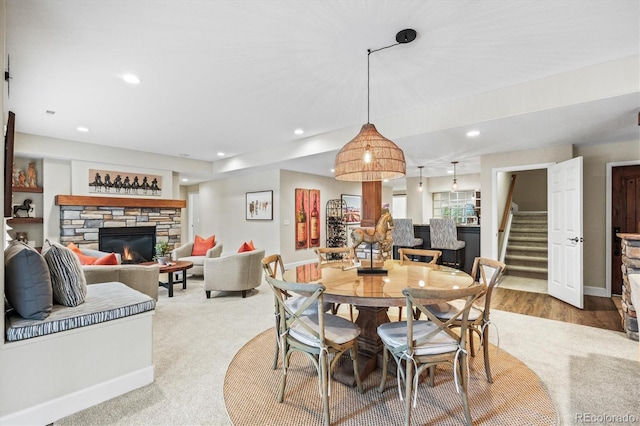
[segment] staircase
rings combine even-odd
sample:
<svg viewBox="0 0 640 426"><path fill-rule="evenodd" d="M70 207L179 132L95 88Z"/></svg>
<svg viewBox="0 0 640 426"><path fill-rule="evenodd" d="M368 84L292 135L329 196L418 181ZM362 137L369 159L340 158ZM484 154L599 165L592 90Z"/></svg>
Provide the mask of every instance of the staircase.
<svg viewBox="0 0 640 426"><path fill-rule="evenodd" d="M548 271L547 267L548 257L548 235L547 212L519 212L514 214L512 221L507 247L505 262L507 266L505 274L515 276L548 280Z"/></svg>

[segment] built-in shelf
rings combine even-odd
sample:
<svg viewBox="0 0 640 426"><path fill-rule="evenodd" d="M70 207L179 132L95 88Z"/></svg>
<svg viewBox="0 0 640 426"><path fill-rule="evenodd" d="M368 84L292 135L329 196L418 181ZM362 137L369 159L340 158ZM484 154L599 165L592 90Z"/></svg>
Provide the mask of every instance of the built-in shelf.
<svg viewBox="0 0 640 426"><path fill-rule="evenodd" d="M10 224L42 224L43 222L43 218L39 217L16 217L8 219L7 218L7 223Z"/></svg>
<svg viewBox="0 0 640 426"><path fill-rule="evenodd" d="M39 193L43 193L43 188L41 187L18 187L14 186L13 188L12 186L12 192Z"/></svg>
<svg viewBox="0 0 640 426"><path fill-rule="evenodd" d="M131 197L133 198L118 197L92 196L55 195L56 205L63 206L92 206L115 207L130 207L153 208L186 208L186 200L156 199Z"/></svg>

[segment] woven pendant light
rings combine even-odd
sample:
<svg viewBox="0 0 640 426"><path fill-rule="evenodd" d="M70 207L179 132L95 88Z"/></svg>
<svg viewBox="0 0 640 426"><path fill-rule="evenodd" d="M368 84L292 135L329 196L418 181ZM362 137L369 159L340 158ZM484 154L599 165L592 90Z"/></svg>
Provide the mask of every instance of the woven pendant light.
<svg viewBox="0 0 640 426"><path fill-rule="evenodd" d="M380 181L386 179L393 179L405 176L406 172L406 165L403 151L393 142L380 134L373 124L368 123L363 125L358 135L344 146L336 156L335 167L335 178L339 180L352 181Z"/></svg>
<svg viewBox="0 0 640 426"><path fill-rule="evenodd" d="M369 123L369 56L373 52L413 41L416 37L416 30L406 29L397 33L396 38L397 43L377 50L368 50L367 63L367 123L363 125L358 135L344 146L336 155L335 166L335 178L339 180L368 182L399 178L406 175L406 165L403 151L393 142L380 134L373 124Z"/></svg>

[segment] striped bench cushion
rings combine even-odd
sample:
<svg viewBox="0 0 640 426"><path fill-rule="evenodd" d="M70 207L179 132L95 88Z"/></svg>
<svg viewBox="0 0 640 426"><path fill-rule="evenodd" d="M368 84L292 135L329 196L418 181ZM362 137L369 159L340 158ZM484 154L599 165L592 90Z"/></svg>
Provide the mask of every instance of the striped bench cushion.
<svg viewBox="0 0 640 426"><path fill-rule="evenodd" d="M7 341L16 341L45 335L108 321L150 311L155 309L155 302L153 298L130 288L122 283L114 282L88 285L86 298L84 303L75 307L69 307L55 304L51 313L45 320L34 320L24 319L16 315L8 318L6 336Z"/></svg>

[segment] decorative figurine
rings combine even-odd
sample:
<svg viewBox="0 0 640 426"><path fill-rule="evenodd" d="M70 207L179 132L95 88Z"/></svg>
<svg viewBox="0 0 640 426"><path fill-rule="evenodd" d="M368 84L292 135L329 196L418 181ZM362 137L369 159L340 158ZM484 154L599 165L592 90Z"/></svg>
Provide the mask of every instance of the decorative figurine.
<svg viewBox="0 0 640 426"><path fill-rule="evenodd" d="M26 185L26 178L25 174L23 170L19 170L18 175L18 179L17 186L20 187L25 187Z"/></svg>
<svg viewBox="0 0 640 426"><path fill-rule="evenodd" d="M37 176L35 168L35 164L34 162L30 162L28 166L27 177L27 186L29 187L36 188L37 186Z"/></svg>

